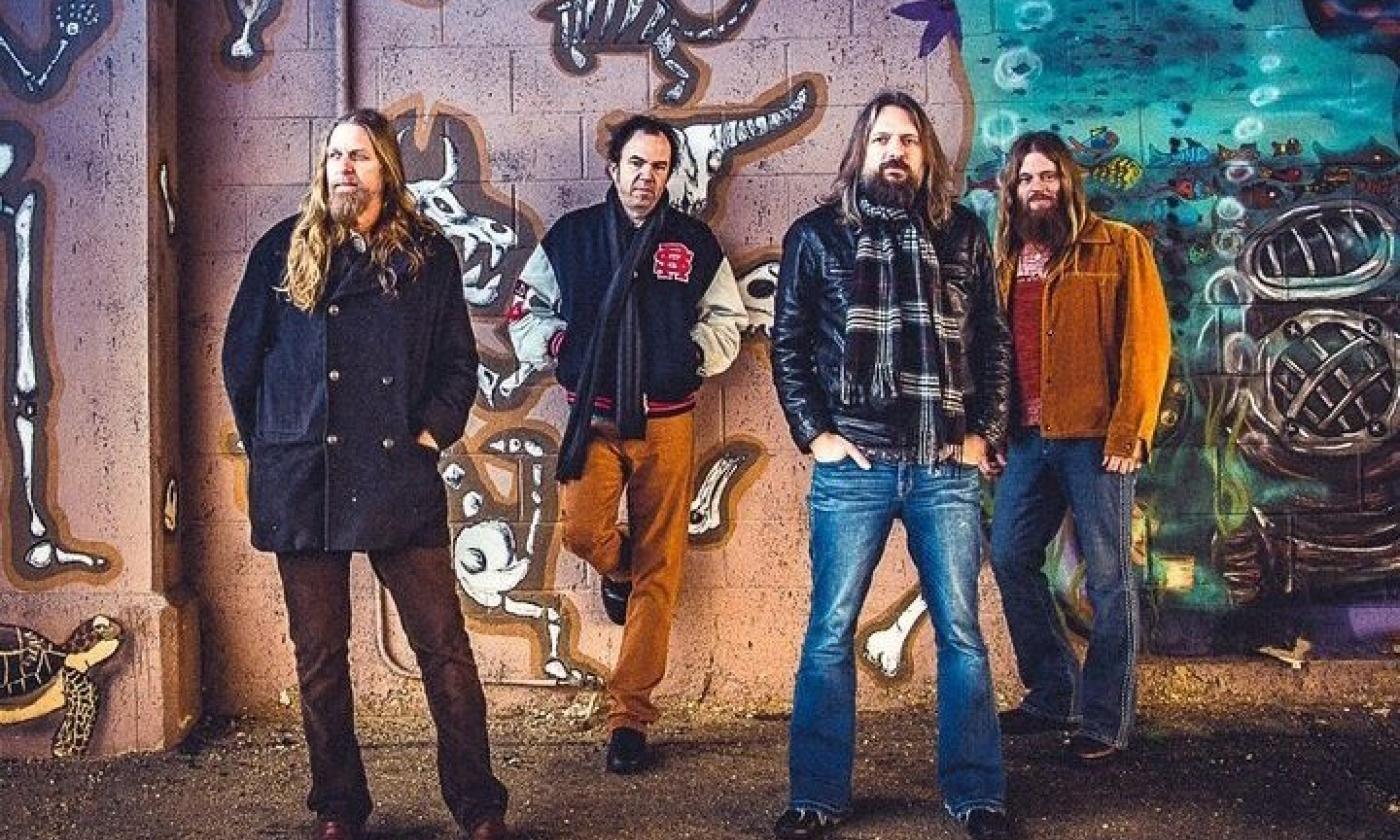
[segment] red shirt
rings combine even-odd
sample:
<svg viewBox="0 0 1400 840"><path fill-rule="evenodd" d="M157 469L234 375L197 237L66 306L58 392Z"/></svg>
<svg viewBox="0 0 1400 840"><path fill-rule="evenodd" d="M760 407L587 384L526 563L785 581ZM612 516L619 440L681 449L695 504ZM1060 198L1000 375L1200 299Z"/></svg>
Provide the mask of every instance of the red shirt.
<svg viewBox="0 0 1400 840"><path fill-rule="evenodd" d="M1017 398L1018 418L1022 426L1039 426L1041 421L1041 341L1043 304L1046 282L1046 270L1051 254L1047 250L1028 244L1021 249L1011 293L1010 316L1014 357L1014 369Z"/></svg>

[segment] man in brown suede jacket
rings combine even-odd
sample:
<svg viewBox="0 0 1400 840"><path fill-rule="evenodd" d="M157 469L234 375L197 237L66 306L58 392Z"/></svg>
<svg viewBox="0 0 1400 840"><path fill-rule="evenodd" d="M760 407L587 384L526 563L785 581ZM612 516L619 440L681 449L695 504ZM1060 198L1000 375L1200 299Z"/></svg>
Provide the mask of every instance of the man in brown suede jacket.
<svg viewBox="0 0 1400 840"><path fill-rule="evenodd" d="M1009 735L1051 730L1074 730L1069 749L1075 760L1090 763L1110 758L1126 747L1133 720L1136 690L1134 673L1139 637L1138 583L1131 561L1131 522L1136 472L1145 459L1155 426L1170 355L1170 333L1164 296L1148 239L1129 226L1099 218L1087 209L1081 175L1064 141L1048 131L1021 136L1012 146L1002 176L997 248L999 288L1010 320L1013 338L1012 425L1004 472L998 484L992 528L993 563L1026 695L1019 707L1001 714L1001 730ZM1088 650L1082 669L1068 643L1043 571L1046 549L1069 509L1086 571L1088 596L1094 615Z"/></svg>

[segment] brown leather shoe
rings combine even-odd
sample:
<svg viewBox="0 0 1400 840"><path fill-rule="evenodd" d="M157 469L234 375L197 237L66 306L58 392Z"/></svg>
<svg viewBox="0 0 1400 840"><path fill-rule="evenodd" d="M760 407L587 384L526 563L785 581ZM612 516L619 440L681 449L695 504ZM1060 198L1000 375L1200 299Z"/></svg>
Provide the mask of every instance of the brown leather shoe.
<svg viewBox="0 0 1400 840"><path fill-rule="evenodd" d="M498 816L493 816L487 818L476 825L474 829L465 836L470 840L506 840L508 833L506 826L502 818Z"/></svg>
<svg viewBox="0 0 1400 840"><path fill-rule="evenodd" d="M362 828L345 821L330 819L319 820L317 827L311 836L317 840L359 840L362 836Z"/></svg>

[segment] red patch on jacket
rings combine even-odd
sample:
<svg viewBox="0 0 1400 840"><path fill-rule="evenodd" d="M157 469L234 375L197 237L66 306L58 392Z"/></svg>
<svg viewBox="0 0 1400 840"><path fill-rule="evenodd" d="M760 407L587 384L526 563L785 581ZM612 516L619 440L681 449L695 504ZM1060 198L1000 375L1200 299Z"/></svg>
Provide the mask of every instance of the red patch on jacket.
<svg viewBox="0 0 1400 840"><path fill-rule="evenodd" d="M692 270L694 252L681 242L663 242L658 245L654 257L654 274L660 280L667 280L688 283Z"/></svg>

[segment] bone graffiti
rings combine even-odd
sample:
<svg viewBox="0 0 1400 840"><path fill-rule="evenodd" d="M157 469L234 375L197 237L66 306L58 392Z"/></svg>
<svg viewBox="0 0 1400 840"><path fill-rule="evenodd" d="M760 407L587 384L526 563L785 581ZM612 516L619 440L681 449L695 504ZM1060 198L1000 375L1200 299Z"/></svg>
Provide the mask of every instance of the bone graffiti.
<svg viewBox="0 0 1400 840"><path fill-rule="evenodd" d="M0 725L18 725L61 711L61 720L52 740L52 754L57 757L78 756L88 751L100 711L100 691L91 674L93 669L110 659L122 643L123 629L120 623L104 615L97 615L85 621L62 643L55 643L37 631L26 627L0 623Z"/></svg>
<svg viewBox="0 0 1400 840"><path fill-rule="evenodd" d="M56 526L55 510L49 502L48 439L44 414L52 393L44 344L45 296L42 276L45 210L43 189L38 183L21 178L32 161L34 145L31 135L17 123L0 121L0 211L10 282L6 310L13 343L7 345L6 379L11 425L10 447L17 480L11 489L8 537L13 550L12 570L24 580L33 581L71 570L99 572L108 570L108 561L100 556L66 548Z"/></svg>
<svg viewBox="0 0 1400 840"><path fill-rule="evenodd" d="M772 155L779 146L795 142L814 126L816 110L824 93L824 86L820 77L809 74L798 78L790 88L780 86L762 94L746 106L708 109L696 115L676 118L679 152L677 166L667 184L673 207L703 219L711 218L718 209L712 195L717 185L737 167L739 159Z"/></svg>
<svg viewBox="0 0 1400 840"><path fill-rule="evenodd" d="M224 0L231 30L225 37L220 50L221 60L233 70L250 71L260 63L266 51L262 36L265 29L275 20L282 10L283 0Z"/></svg>
<svg viewBox="0 0 1400 840"><path fill-rule="evenodd" d="M50 5L48 41L39 48L31 50L0 15L0 74L14 95L31 102L43 101L54 95L63 87L72 68L78 59L110 25L112 20L112 0L61 0Z"/></svg>
<svg viewBox="0 0 1400 840"><path fill-rule="evenodd" d="M668 105L683 105L697 90L701 71L697 63L685 50L685 45L702 45L718 43L734 36L749 18L759 0L734 0L714 15L714 20L689 12L673 0L549 0L535 11L536 18L553 25L553 50L556 61L565 72L584 76L596 69L599 56L607 53L650 52L669 83L657 90L657 102Z"/></svg>
<svg viewBox="0 0 1400 840"><path fill-rule="evenodd" d="M602 686L602 671L578 648L576 608L555 587L554 531L559 517L558 491L551 472L557 453L557 430L541 427L524 426L492 432L480 442L481 458L454 452L444 457L439 472L463 516L452 540L453 567L469 615L483 624L488 632L524 626L537 642L537 662L527 680L542 684L596 688ZM689 509L688 539L695 547L712 548L722 545L732 532L739 498L759 475L764 457L762 443L755 439L736 436L701 459ZM398 661L388 636L393 625L380 614L380 651L395 671L412 676L413 670ZM501 481L491 478L493 466Z"/></svg>

